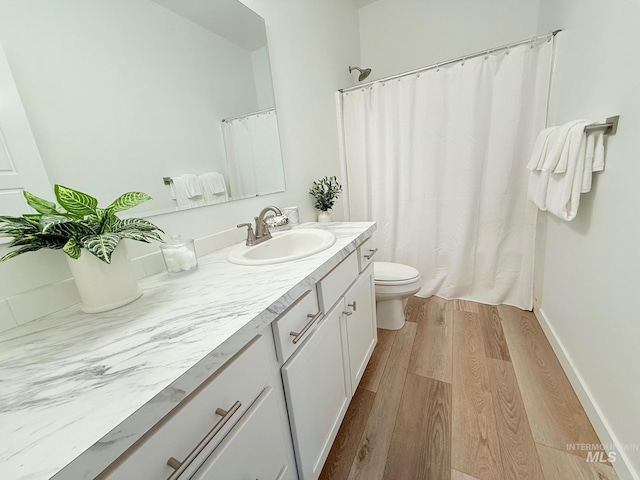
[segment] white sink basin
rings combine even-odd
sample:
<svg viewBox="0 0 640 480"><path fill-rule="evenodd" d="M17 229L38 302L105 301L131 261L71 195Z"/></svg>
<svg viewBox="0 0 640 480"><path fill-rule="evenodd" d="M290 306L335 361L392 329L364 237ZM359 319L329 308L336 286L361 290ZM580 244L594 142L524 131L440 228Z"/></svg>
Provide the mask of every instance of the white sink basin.
<svg viewBox="0 0 640 480"><path fill-rule="evenodd" d="M259 265L281 263L306 257L325 250L333 245L336 240L334 233L318 229L297 229L288 231L273 233L271 239L254 246L239 245L230 251L227 256L227 260L234 264L249 265Z"/></svg>

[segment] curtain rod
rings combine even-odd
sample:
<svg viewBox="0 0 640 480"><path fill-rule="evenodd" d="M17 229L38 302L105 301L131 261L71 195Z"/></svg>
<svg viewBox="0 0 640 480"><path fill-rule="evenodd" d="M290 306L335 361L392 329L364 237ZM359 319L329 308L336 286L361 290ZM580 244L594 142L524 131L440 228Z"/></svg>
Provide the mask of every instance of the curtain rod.
<svg viewBox="0 0 640 480"><path fill-rule="evenodd" d="M338 90L341 93L352 91L369 86L376 83L383 82L419 73L451 64L504 50L517 46L537 41L538 40L555 37L561 31L560 29L543 35L537 36L498 47L485 50L453 59L417 69L371 81L366 83Z"/></svg>
<svg viewBox="0 0 640 480"><path fill-rule="evenodd" d="M229 122L235 120L240 119L251 116L261 114L268 113L272 111L275 111L275 107L271 107L271 108L264 109L259 111L253 112L246 114L228 118L220 120L222 121L220 122Z"/></svg>

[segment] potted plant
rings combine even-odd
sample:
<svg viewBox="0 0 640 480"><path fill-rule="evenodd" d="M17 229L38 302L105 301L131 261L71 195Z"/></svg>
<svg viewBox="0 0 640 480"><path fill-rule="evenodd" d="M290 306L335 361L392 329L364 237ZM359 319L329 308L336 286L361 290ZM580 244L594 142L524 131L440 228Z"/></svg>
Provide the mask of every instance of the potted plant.
<svg viewBox="0 0 640 480"><path fill-rule="evenodd" d="M309 189L309 194L315 198L315 208L321 211L318 217L318 222L331 222L331 217L328 211L331 210L335 202L339 197L342 191L342 187L337 181L336 176L326 177L325 177L313 182L313 186Z"/></svg>
<svg viewBox="0 0 640 480"><path fill-rule="evenodd" d="M16 247L1 258L0 263L21 254L42 249L62 250L67 256L81 298L83 311L92 313L113 309L137 299L142 293L138 286L132 266L124 250L124 245L118 247L124 238L148 243L152 240L163 241L159 234L162 230L149 221L138 218L119 219L116 213L130 209L150 199L149 195L139 192L129 192L122 195L105 208L99 208L97 199L85 193L60 185L54 185L54 192L59 205L24 191L26 202L38 213L25 214L19 217L0 216L0 236L13 237L8 247Z"/></svg>

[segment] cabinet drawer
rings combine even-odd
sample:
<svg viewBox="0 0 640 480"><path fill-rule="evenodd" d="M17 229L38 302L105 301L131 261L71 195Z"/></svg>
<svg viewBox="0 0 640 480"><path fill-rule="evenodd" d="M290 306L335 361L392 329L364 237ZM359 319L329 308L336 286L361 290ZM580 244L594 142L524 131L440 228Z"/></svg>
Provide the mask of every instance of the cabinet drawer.
<svg viewBox="0 0 640 480"><path fill-rule="evenodd" d="M359 265L359 271L362 272L374 261L374 257L377 251L374 241L372 236L358 247Z"/></svg>
<svg viewBox="0 0 640 480"><path fill-rule="evenodd" d="M280 362L284 363L289 357L303 342L309 335L322 315L322 311L319 309L317 295L315 289L310 289L290 307L276 320L272 324L277 355Z"/></svg>
<svg viewBox="0 0 640 480"><path fill-rule="evenodd" d="M273 390L269 386L251 408L215 450L203 463L193 476L188 477L194 480L248 479L269 479L278 480L291 479L293 472L289 471L287 463L287 456L278 407Z"/></svg>
<svg viewBox="0 0 640 480"><path fill-rule="evenodd" d="M320 297L321 308L325 313L334 305L356 278L359 272L358 259L357 252L353 252L346 258L318 283L318 290Z"/></svg>
<svg viewBox="0 0 640 480"><path fill-rule="evenodd" d="M166 463L171 457L186 464L185 460L197 446L209 449L218 444L238 421L269 383L270 377L268 352L265 337L259 336L232 358L178 405L105 471L97 477L101 479L148 480L168 479L175 471ZM210 440L205 443L201 441L209 436ZM216 432L211 439L210 432Z"/></svg>

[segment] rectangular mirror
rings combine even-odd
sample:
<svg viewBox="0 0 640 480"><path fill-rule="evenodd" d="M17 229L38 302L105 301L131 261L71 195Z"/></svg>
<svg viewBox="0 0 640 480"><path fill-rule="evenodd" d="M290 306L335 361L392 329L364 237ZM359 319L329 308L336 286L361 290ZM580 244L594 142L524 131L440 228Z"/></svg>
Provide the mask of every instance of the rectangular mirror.
<svg viewBox="0 0 640 480"><path fill-rule="evenodd" d="M0 39L51 184L63 184L96 196L105 205L125 191L144 191L155 199L136 208L136 215L161 213L281 191L285 188L264 20L237 0L0 0Z"/></svg>

